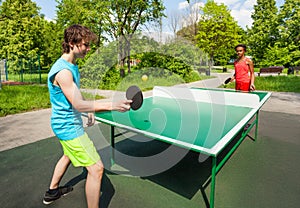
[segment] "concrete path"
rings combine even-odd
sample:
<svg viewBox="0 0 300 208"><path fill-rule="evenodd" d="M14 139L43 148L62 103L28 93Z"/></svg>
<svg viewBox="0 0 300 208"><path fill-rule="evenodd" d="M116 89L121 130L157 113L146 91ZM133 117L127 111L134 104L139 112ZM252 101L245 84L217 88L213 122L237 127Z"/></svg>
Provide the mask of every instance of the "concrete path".
<svg viewBox="0 0 300 208"><path fill-rule="evenodd" d="M44 139L54 136L50 126L50 118L51 110L49 109L42 110L6 116L7 117L0 117L0 151L8 150L12 148ZM300 93L288 93L274 92L268 102L264 105L262 109L263 111L287 113L288 114L300 115ZM232 75L229 73L224 73L220 74L211 74L217 78L204 80L192 83L185 84L185 86L190 87L196 87L215 88L221 85L227 77ZM101 90L96 90L96 93L102 95L106 97L106 99L100 100L104 102L111 100L117 97L122 97L124 92L107 91ZM144 97L151 96L152 92L148 91L144 93Z"/></svg>

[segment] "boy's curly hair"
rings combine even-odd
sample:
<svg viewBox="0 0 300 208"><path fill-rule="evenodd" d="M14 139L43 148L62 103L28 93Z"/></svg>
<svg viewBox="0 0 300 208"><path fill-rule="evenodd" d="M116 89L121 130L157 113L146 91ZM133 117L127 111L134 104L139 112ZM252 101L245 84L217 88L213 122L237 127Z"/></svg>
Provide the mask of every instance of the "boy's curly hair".
<svg viewBox="0 0 300 208"><path fill-rule="evenodd" d="M69 53L71 48L71 47L69 44L69 43L76 44L74 45L79 44L83 41L82 40L89 43L90 42L95 42L97 41L97 37L96 34L86 27L78 24L74 24L67 28L64 32L64 40L62 44L63 53Z"/></svg>

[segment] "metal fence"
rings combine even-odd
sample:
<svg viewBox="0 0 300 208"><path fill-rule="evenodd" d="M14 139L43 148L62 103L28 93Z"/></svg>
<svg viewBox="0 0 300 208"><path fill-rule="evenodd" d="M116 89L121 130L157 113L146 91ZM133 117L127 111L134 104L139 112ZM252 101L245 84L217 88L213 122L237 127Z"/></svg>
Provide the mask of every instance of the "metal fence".
<svg viewBox="0 0 300 208"><path fill-rule="evenodd" d="M31 58L11 59L5 60L5 79L1 80L9 81L27 83L45 83L46 78L45 77L48 71L47 70L43 70L40 63L40 57L39 56ZM3 74L2 77L0 78L3 78ZM3 73L2 71L1 74Z"/></svg>
<svg viewBox="0 0 300 208"><path fill-rule="evenodd" d="M6 60L4 59L5 60L0 60L0 90L2 86L2 82L4 82L8 80L7 78L8 74L7 73Z"/></svg>

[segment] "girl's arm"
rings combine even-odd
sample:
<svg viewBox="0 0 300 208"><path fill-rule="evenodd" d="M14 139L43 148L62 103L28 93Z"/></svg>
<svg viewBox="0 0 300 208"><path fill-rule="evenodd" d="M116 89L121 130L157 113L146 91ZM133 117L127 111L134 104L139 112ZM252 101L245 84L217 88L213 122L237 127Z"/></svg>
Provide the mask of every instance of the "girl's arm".
<svg viewBox="0 0 300 208"><path fill-rule="evenodd" d="M247 63L249 67L250 73L250 90L253 91L255 90L255 86L254 83L255 79L254 70L254 65L251 59L249 59L248 58Z"/></svg>

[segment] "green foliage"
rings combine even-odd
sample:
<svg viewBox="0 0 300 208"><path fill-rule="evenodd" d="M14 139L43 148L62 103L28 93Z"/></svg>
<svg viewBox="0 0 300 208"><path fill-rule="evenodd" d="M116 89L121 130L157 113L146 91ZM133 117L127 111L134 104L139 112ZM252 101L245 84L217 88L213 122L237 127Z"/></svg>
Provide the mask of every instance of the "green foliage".
<svg viewBox="0 0 300 208"><path fill-rule="evenodd" d="M29 85L21 85L19 86L2 86L2 89L0 91L0 116L6 116L6 115L19 113L29 111L46 108L50 108L50 102L48 90L47 86Z"/></svg>
<svg viewBox="0 0 300 208"><path fill-rule="evenodd" d="M277 9L275 0L257 0L257 3L254 7L254 12L252 15L253 23L252 28L248 30L248 45L255 64L261 65L261 61L263 61L264 57L265 50L268 48L273 48L275 44L277 36L276 23L277 25L277 15L278 9Z"/></svg>
<svg viewBox="0 0 300 208"><path fill-rule="evenodd" d="M131 46L130 41L134 33L139 30L140 26L150 22L157 21L162 17L164 8L162 0L149 0L145 1L135 0L136 1L128 0L111 0L103 1L93 0L89 1L67 0L55 0L58 3L57 22L62 30L71 24L80 23L92 29L94 33L97 33L100 41L98 45L99 46L106 40L110 39L119 40L118 46L119 60L120 65L123 69L125 65L125 59L129 60ZM84 64L83 60L80 64Z"/></svg>
<svg viewBox="0 0 300 208"><path fill-rule="evenodd" d="M196 70L201 66L207 66L209 57L208 56L205 52L197 47L191 42L185 39L179 37L172 40L161 46L160 53L168 55L177 58L181 60L188 65L192 67Z"/></svg>
<svg viewBox="0 0 300 208"><path fill-rule="evenodd" d="M278 17L278 27L277 27L279 35L278 42L279 47L280 45L280 49L284 49L287 53L281 55L285 57L285 60L289 60L288 64L285 65L299 66L300 64L300 49L299 45L300 39L300 1L298 0L285 0L284 4L281 7Z"/></svg>
<svg viewBox="0 0 300 208"><path fill-rule="evenodd" d="M20 59L29 59L36 58L39 54L41 64L44 66L50 65L53 61L53 55L57 46L51 47L52 44L56 36L55 24L44 20L44 16L39 14L40 9L36 4L36 3L30 0L5 0L0 7L0 31L1 29L0 38L0 59L7 59L10 63L10 69L16 71L21 70L20 65Z"/></svg>
<svg viewBox="0 0 300 208"><path fill-rule="evenodd" d="M274 47L266 49L265 51L263 60L259 63L262 67L275 66L280 66L285 65L283 66L289 65L289 64L291 61L292 60L291 55L288 50L288 48L279 48L278 45L275 45Z"/></svg>
<svg viewBox="0 0 300 208"><path fill-rule="evenodd" d="M105 39L103 32L109 30L109 27L107 21L107 14L109 11L108 7L109 3L108 1L88 0L90 1L68 0L56 0L57 4L57 23L61 31L62 31L69 26L75 24L80 24L84 25L92 30L96 34L97 34L99 38L99 42L98 47Z"/></svg>
<svg viewBox="0 0 300 208"><path fill-rule="evenodd" d="M36 56L39 51L39 43L41 43L41 33L39 29L40 18L38 14L39 9L36 4L31 1L23 0L6 0L1 4L0 23L0 58L5 58L11 60L11 67L18 65L19 59L30 56Z"/></svg>
<svg viewBox="0 0 300 208"><path fill-rule="evenodd" d="M95 89L99 88L104 89L115 89L121 79L119 69L115 67L117 67L117 62L118 57L117 46L115 42L112 42L106 46L102 46L95 52L88 57L85 62L80 69L81 75L81 84L82 88L86 88Z"/></svg>
<svg viewBox="0 0 300 208"><path fill-rule="evenodd" d="M185 27L184 27L177 32L176 31L176 35L192 42L196 44L197 42L195 35L195 26L193 25L189 25Z"/></svg>
<svg viewBox="0 0 300 208"><path fill-rule="evenodd" d="M81 87L84 88L96 89L99 87L100 83L104 81L104 79L106 80L111 78L112 77L104 78L104 77L111 67L112 66L109 66L105 65L105 53L98 53L98 51L97 51L88 58L84 65L80 68L81 78ZM106 75L109 76L111 75Z"/></svg>
<svg viewBox="0 0 300 208"><path fill-rule="evenodd" d="M58 26L57 24L52 21L50 22L46 20L42 19L41 21L41 25L40 29L42 32L42 40L43 40L40 46L41 48L40 52L41 65L46 68L50 69L50 66L61 56L62 52L62 48L61 44L63 39L62 32Z"/></svg>
<svg viewBox="0 0 300 208"><path fill-rule="evenodd" d="M131 53L131 40L133 34L140 29L141 25L145 25L147 23L157 22L164 16L163 12L165 8L161 0L134 0L136 1L128 0L109 0L110 3L109 8L109 13L107 19L110 29L108 32L115 40L118 40L119 53L118 60L120 69L121 68L120 75L124 77L124 72L123 74L125 63L130 61ZM127 64L128 70L130 73L130 66L131 65Z"/></svg>
<svg viewBox="0 0 300 208"><path fill-rule="evenodd" d="M120 91L124 91L130 86L134 83L135 85L139 86L142 91L149 90L150 90L155 86L173 86L173 85L185 83L185 82L180 76L173 73L168 70L159 68L148 67L150 68L141 68L143 69L136 68L129 74L123 79L120 82L116 88L116 89ZM148 76L148 80L143 82L142 78L143 74Z"/></svg>
<svg viewBox="0 0 300 208"><path fill-rule="evenodd" d="M122 79L120 76L120 72L116 67L112 67L107 71L103 77L100 82L100 89L110 89L112 90L116 89L119 83Z"/></svg>
<svg viewBox="0 0 300 208"><path fill-rule="evenodd" d="M186 83L188 83L198 81L200 80L209 78L209 76L199 75L199 72L195 71L197 70L193 70L187 74L184 79Z"/></svg>
<svg viewBox="0 0 300 208"><path fill-rule="evenodd" d="M190 66L186 64L180 59L158 53L152 52L148 52L140 54L135 54L133 58L140 60L140 62L137 66L133 67L131 73L127 73L123 79L120 75L120 69L114 60L116 61L116 57L110 62L105 63L105 57L113 57L107 48L99 51L101 52L93 54L86 62L81 71L81 84L83 88L88 88L113 89L117 89L125 84L121 84L131 79L131 84L136 82L136 80L140 81L143 74L156 79L155 84L161 85L159 80L167 79L168 85L176 84L180 83L197 81L201 79L198 72L194 71ZM152 84L155 82L150 83Z"/></svg>
<svg viewBox="0 0 300 208"><path fill-rule="evenodd" d="M208 0L202 10L203 12L202 19L200 20L198 25L199 31L196 37L197 41L197 45L207 53L209 54L211 61L216 57L221 57L220 62L225 63L225 58L228 62L230 58L230 53L228 53L228 48L233 48L238 42L240 38L240 29L235 21L231 15L227 7L223 4L216 4L213 0Z"/></svg>
<svg viewBox="0 0 300 208"><path fill-rule="evenodd" d="M144 36L135 35L132 39L132 60L139 62L139 61L143 62L135 66L133 66L130 73L129 72L125 73L125 78L127 78L133 74L146 68L150 70L147 74L151 73L158 74L157 78L163 75L166 79L173 74L177 74L186 82L195 81L201 79L198 72L194 71L193 69L197 70L199 67L207 65L207 55L202 51L187 41L181 39L177 39L162 46L152 39ZM110 42L108 45L101 47L87 59L81 70L81 84L83 88L97 88L100 86L101 89L115 89L123 81L123 77L120 77L120 65L118 65L118 46L117 42ZM153 69L157 69L155 73ZM157 75L150 75L155 77Z"/></svg>
<svg viewBox="0 0 300 208"><path fill-rule="evenodd" d="M150 22L157 21L164 16L163 12L165 8L163 4L163 1L159 0L142 0L144 1L138 0L133 1L131 0L109 0L110 6L109 4L110 12L108 17L107 15L107 20L111 26L111 33L116 39L122 36L127 36L135 33L139 26Z"/></svg>
<svg viewBox="0 0 300 208"><path fill-rule="evenodd" d="M165 69L180 76L185 80L185 79L190 72L191 74L192 68L181 60L177 58L167 55L151 52L146 52L148 53L144 53L137 56L141 61L141 63L137 66L140 68L144 68L148 67L160 69Z"/></svg>
<svg viewBox="0 0 300 208"><path fill-rule="evenodd" d="M254 20L252 28L248 30L248 40L250 48L250 52L254 59L254 64L261 66L279 65L290 66L296 66L300 65L300 50L299 46L300 36L300 2L297 0L286 0L280 8L279 12L277 12L277 8L275 4L275 0L268 1L262 0L258 0L254 8L254 12L252 16L253 20Z"/></svg>
<svg viewBox="0 0 300 208"><path fill-rule="evenodd" d="M141 32L136 32L136 34L132 36L131 41L131 55L138 54L145 52L156 52L160 50L160 44L152 38L141 34Z"/></svg>
<svg viewBox="0 0 300 208"><path fill-rule="evenodd" d="M194 72L186 65L181 61L176 61L170 62L171 57L165 57L155 53L152 52L148 53L139 55L141 62L138 66L133 68L131 73L126 74L125 78L121 78L120 75L119 68L115 67L110 68L103 76L100 82L100 89L104 89L123 90L130 85L140 83L146 89L151 89L155 85L164 85L168 86L185 82L199 80L199 74ZM142 75L147 74L151 81L146 83L141 80ZM152 63L153 58L158 60Z"/></svg>

